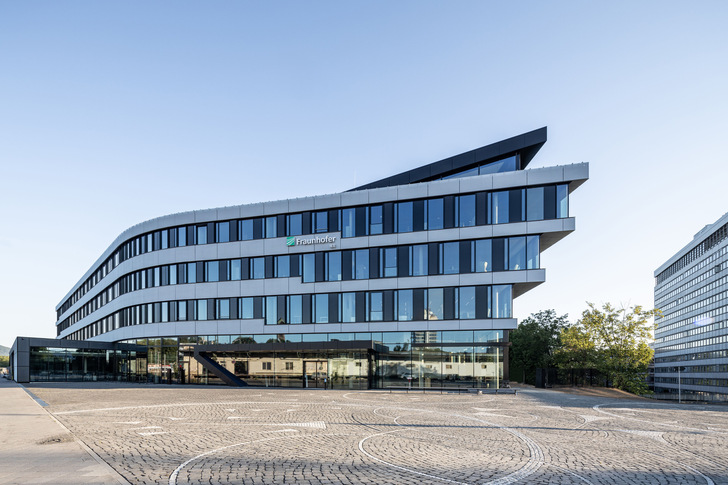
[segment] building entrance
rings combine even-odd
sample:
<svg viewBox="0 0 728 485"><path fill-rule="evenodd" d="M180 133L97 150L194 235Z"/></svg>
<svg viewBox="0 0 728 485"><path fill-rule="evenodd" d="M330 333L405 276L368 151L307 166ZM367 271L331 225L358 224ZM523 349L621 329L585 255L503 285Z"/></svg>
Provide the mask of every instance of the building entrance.
<svg viewBox="0 0 728 485"><path fill-rule="evenodd" d="M317 360L315 361L304 361L304 387L309 388L328 388L328 361L324 360Z"/></svg>

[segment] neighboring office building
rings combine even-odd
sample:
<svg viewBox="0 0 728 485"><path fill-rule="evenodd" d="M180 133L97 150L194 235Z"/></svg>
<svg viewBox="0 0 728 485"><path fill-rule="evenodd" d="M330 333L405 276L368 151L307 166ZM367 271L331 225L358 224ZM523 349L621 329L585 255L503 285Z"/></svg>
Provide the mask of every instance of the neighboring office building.
<svg viewBox="0 0 728 485"><path fill-rule="evenodd" d="M677 400L679 393L684 400L714 401L728 401L728 270L728 213L712 224L707 226L695 235L693 241L683 248L655 271L655 307L662 311L662 316L656 319L654 367L654 389L656 398Z"/></svg>
<svg viewBox="0 0 728 485"><path fill-rule="evenodd" d="M588 179L588 164L524 170L547 139L543 128L336 194L174 214L145 222L123 232L57 306L57 338L79 349L56 352L47 346L27 342L20 379L93 379L78 340L133 345L104 366L120 368L118 378L173 382L357 388L381 388L389 385L446 386L496 387L508 380L508 332L518 325L512 314L512 300L546 280L539 263L541 252L574 230L576 221L568 215L568 194Z"/></svg>

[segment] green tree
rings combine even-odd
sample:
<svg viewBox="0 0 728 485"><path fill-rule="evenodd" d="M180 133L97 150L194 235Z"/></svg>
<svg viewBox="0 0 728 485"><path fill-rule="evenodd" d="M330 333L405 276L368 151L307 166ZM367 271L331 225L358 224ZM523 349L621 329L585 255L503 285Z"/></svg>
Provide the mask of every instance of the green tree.
<svg viewBox="0 0 728 485"><path fill-rule="evenodd" d="M581 326L577 325L571 326L562 328L560 336L560 347L554 352L554 365L561 369L569 371L573 379L573 370L591 369L596 367L597 355L596 345Z"/></svg>
<svg viewBox="0 0 728 485"><path fill-rule="evenodd" d="M532 314L521 322L516 330L510 332L510 363L513 368L522 370L526 382L533 383L535 368L547 368L553 366L553 356L559 345L559 336L562 329L568 326L568 315L557 316L555 310L551 309Z"/></svg>
<svg viewBox="0 0 728 485"><path fill-rule="evenodd" d="M557 354L557 362L561 368L575 368L580 365L584 367L594 367L604 374L615 387L630 392L640 394L648 392L645 377L653 352L647 342L652 339L654 328L653 317L659 314L659 310L645 310L640 306L618 309L607 303L600 310L593 303L587 303L589 308L585 310L574 328L562 333L562 347Z"/></svg>

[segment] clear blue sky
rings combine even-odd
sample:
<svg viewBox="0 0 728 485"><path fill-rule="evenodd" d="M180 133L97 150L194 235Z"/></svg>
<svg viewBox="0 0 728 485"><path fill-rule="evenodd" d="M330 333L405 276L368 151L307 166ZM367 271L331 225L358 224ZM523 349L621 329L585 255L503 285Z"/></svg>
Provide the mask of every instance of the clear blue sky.
<svg viewBox="0 0 728 485"><path fill-rule="evenodd" d="M693 234L728 211L726 136L728 132L728 4L724 2L465 2L134 2L5 2L0 3L0 342L10 346L16 335L55 336L55 305L121 231L143 220L174 212L335 192L546 125L550 139L531 165L537 167L588 161L592 179L572 196L571 211L577 218L577 231L542 255L548 282L514 301L518 318L549 307L576 319L588 301L652 305L653 270L692 239Z"/></svg>

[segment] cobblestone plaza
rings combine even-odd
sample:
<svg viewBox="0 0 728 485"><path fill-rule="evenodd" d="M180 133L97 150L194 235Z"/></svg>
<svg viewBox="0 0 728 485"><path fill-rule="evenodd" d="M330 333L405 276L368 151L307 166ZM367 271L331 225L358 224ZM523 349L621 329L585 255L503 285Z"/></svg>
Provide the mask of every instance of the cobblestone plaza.
<svg viewBox="0 0 728 485"><path fill-rule="evenodd" d="M427 392L345 391L270 389L193 388L177 386L143 386L101 383L92 385L40 384L27 388L47 404L46 410L131 483L184 484L200 483L409 484L473 483L584 484L723 484L728 483L728 409L721 406L680 405L640 399L584 396L545 390L521 390L517 395Z"/></svg>

